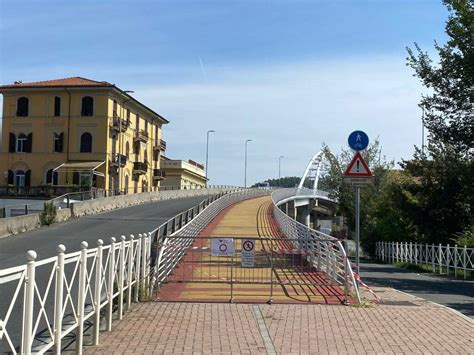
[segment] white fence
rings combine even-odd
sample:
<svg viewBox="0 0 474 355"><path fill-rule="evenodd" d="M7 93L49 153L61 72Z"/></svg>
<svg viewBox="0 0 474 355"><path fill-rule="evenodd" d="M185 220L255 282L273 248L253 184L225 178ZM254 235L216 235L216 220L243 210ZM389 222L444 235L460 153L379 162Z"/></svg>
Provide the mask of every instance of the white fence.
<svg viewBox="0 0 474 355"><path fill-rule="evenodd" d="M400 262L411 263L417 265L424 265L429 267L433 273L446 274L450 274L451 269L456 277L459 273L463 273L465 279L468 271L474 272L474 248L468 248L465 246L454 246L438 244L422 244L410 242L377 242L375 252L377 259L388 263Z"/></svg>
<svg viewBox="0 0 474 355"><path fill-rule="evenodd" d="M56 354L60 354L65 341L72 337L75 341L76 353L81 355L85 328L92 328L92 344L98 344L101 321L105 319L105 329L111 330L113 317L122 318L124 311L130 309L131 303L149 299L150 281L151 250L153 242L184 227L215 201L225 194L221 193L205 200L201 204L174 217L153 231L140 234L135 238L132 234L128 239L122 235L118 241L113 237L109 246L99 239L95 248L88 248L87 242L82 242L80 251L66 254L64 245L58 245L57 256L38 261L35 251L27 251L27 264L16 267L0 270L0 353L25 354L37 353L41 354L52 351Z"/></svg>
<svg viewBox="0 0 474 355"><path fill-rule="evenodd" d="M346 294L351 289L359 304L360 302L360 296L356 276L353 271L345 250L340 240L316 230L309 228L293 219L280 210L278 206L280 202L286 200L295 194L295 189L281 189L272 193L272 199L274 206L274 215L282 232L288 238L299 240L295 248L309 248L313 250L316 256L312 261L316 268L325 272L332 280L345 287Z"/></svg>

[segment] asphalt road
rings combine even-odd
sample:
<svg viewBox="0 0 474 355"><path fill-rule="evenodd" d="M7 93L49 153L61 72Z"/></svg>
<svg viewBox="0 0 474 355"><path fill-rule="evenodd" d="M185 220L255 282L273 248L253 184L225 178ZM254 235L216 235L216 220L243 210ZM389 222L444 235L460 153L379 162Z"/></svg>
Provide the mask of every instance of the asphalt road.
<svg viewBox="0 0 474 355"><path fill-rule="evenodd" d="M469 317L474 318L474 281L467 281L460 279L450 278L429 273L418 273L414 271L395 267L389 264L377 264L361 260L361 278L369 285L376 285L390 287L403 291L418 297L450 307L460 312Z"/></svg>
<svg viewBox="0 0 474 355"><path fill-rule="evenodd" d="M81 241L87 241L91 248L96 246L97 239L104 239L104 244L108 244L111 237L127 236L150 231L174 216L196 205L209 196L196 196L198 197L185 198L155 202L116 210L100 214L84 217L47 227L0 239L0 269L18 265L26 263L26 250L36 250L39 260L56 255L56 248L58 244L65 244L67 253L79 250Z"/></svg>

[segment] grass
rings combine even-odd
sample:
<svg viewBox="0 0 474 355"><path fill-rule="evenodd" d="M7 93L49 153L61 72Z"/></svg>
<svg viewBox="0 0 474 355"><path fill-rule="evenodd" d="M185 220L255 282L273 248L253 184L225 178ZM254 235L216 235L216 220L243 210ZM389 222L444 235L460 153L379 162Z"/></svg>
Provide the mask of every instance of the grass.
<svg viewBox="0 0 474 355"><path fill-rule="evenodd" d="M435 272L433 272L433 268L432 264L417 264L406 262L396 262L392 264L397 267L409 270L420 272L427 272L436 274L440 275L452 276L461 278L465 278L470 280L474 279L474 274L472 271L466 270L466 274L464 276L464 269L458 268L456 272L455 269L451 267L449 270L445 267L441 267L441 274L440 271L439 265L435 264Z"/></svg>

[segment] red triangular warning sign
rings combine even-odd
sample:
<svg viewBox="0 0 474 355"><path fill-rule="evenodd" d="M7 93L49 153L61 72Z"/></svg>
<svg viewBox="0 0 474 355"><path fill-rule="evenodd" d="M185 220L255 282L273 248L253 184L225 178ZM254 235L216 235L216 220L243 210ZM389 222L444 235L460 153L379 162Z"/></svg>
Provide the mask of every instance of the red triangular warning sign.
<svg viewBox="0 0 474 355"><path fill-rule="evenodd" d="M372 176L370 169L361 155L358 151L354 156L352 160L349 164L345 172L344 171L344 176L349 177L368 177Z"/></svg>

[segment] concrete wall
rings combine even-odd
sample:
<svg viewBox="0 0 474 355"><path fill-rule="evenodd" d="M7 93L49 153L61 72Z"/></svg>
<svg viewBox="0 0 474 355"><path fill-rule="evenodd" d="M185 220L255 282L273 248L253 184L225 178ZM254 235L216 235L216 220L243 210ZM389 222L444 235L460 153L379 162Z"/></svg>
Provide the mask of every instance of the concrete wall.
<svg viewBox="0 0 474 355"><path fill-rule="evenodd" d="M126 207L157 201L165 200L194 196L215 194L226 190L220 189L215 189L212 188L208 189L171 190L170 191L150 192L136 194L115 196L100 199L77 202L72 204L71 209L72 215L77 218L85 215L89 215Z"/></svg>
<svg viewBox="0 0 474 355"><path fill-rule="evenodd" d="M15 234L26 232L26 231L38 228L41 226L39 214L32 214L28 215L6 218L0 218L0 238L10 235ZM67 220L71 217L71 210L67 208L56 211L57 214L55 222L61 222Z"/></svg>

